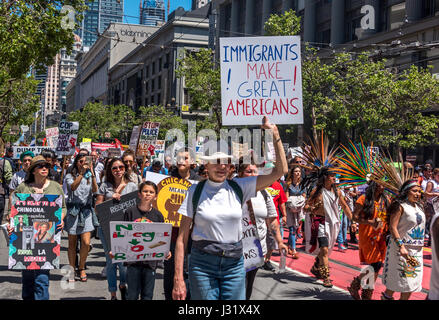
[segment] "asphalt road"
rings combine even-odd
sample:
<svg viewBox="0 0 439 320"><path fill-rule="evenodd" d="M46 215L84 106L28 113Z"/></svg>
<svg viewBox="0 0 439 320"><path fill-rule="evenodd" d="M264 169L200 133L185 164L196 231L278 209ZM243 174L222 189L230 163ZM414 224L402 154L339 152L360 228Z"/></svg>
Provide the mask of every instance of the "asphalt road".
<svg viewBox="0 0 439 320"><path fill-rule="evenodd" d="M287 268L286 272L279 274L271 271L259 270L254 285L252 300L351 300L349 293L345 290L340 289L335 286L330 289L322 287L321 282L306 274ZM100 275L105 263L105 258L100 240L92 239L93 248L89 255L87 262L87 269L88 281L69 283L65 280L67 275L67 270L51 270L49 291L51 300L108 300L110 296L107 287L107 280ZM0 231L0 299L21 300L21 272L8 270L8 248L4 234ZM163 269L158 268L153 300L164 300L163 283ZM67 252L67 235L64 231L62 239L61 266L68 265ZM276 267L278 263L272 262ZM120 300L120 292L117 296ZM294 262L299 263L300 259Z"/></svg>

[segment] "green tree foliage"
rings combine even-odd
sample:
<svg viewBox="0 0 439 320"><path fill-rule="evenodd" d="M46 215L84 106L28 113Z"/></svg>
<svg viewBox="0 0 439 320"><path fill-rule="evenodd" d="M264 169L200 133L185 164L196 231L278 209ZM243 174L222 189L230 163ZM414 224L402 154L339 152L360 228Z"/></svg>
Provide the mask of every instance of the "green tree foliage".
<svg viewBox="0 0 439 320"><path fill-rule="evenodd" d="M80 126L78 137L78 141L82 141L83 138L89 138L95 141L103 140L106 132L110 132L112 139L116 138L125 140L130 138L132 128L135 124L135 112L130 107L123 105L104 105L101 103L88 103L83 109L82 111L78 110L69 114L68 119L70 121L78 121Z"/></svg>
<svg viewBox="0 0 439 320"><path fill-rule="evenodd" d="M146 121L156 122L160 122L160 126L158 140L165 140L166 132L171 129L177 129L187 132L187 127L185 126L181 117L176 115L171 111L160 105L161 106L149 106L145 107L143 106L139 108L139 116L137 116L135 121L135 125L140 125Z"/></svg>
<svg viewBox="0 0 439 320"><path fill-rule="evenodd" d="M60 49L65 48L70 51L74 42L72 30L62 27L62 21L66 22L67 13L62 12L62 7L68 5L74 8L78 14L84 10L84 0L2 0L0 4L0 99L2 106L0 117L0 135L8 123L15 118L14 112L20 115L21 119L28 119L35 111L32 93L28 89L34 85L28 74L32 67L53 64L53 59ZM28 101L29 103L20 103L20 101ZM25 90L18 90L22 86ZM81 16L77 16L79 22Z"/></svg>
<svg viewBox="0 0 439 320"><path fill-rule="evenodd" d="M290 9L289 11L285 11L282 15L274 14L270 15L269 19L265 23L264 28L266 36L288 36L295 35L299 34L301 26L300 21L301 23L301 18L297 16L294 10Z"/></svg>
<svg viewBox="0 0 439 320"><path fill-rule="evenodd" d="M213 122L209 117L200 124L200 128L210 128L215 129L218 134L221 127L221 91L220 70L219 65L215 65L213 51L209 49L200 49L199 51L193 52L187 52L184 58L179 60L179 65L177 69L177 76L184 79L185 85L188 90L192 110L199 110L212 112L214 115Z"/></svg>

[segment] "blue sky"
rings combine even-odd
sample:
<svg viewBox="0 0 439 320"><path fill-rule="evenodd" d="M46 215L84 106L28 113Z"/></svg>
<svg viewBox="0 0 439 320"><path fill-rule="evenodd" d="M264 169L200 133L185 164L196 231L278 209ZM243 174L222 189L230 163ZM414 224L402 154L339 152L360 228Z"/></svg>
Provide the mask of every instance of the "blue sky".
<svg viewBox="0 0 439 320"><path fill-rule="evenodd" d="M139 24L139 12L140 0L124 0L124 12L125 16L123 22L128 23ZM177 7L181 6L186 10L190 10L192 1L190 0L170 0L170 12L174 11ZM164 0L166 9L167 7L168 0ZM166 13L166 19L168 14Z"/></svg>

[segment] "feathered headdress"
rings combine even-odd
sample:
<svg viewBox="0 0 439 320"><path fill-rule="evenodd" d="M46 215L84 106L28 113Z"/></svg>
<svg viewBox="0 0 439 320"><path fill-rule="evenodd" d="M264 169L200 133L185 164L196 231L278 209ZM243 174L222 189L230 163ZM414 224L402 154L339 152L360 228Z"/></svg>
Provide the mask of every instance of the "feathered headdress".
<svg viewBox="0 0 439 320"><path fill-rule="evenodd" d="M378 156L373 152L373 148L366 148L361 138L361 144L356 145L350 140L348 147L341 145L340 147L344 154L335 160L339 167L333 171L340 175L340 181L339 186L356 186L365 184L370 181L370 176L373 171L374 165L378 160Z"/></svg>
<svg viewBox="0 0 439 320"><path fill-rule="evenodd" d="M417 184L413 179L414 170L411 168L406 168L403 164L402 158L400 155L400 162L395 164L389 154L388 159L380 158L378 162L374 164L374 168L371 177L371 179L384 187L388 191L394 195L397 195L404 191L401 188L405 182L412 179L413 183L406 186L410 188Z"/></svg>
<svg viewBox="0 0 439 320"><path fill-rule="evenodd" d="M300 166L311 171L311 174L308 175L302 180L301 185L304 188L308 189L316 184L317 180L321 178L322 176L332 172L336 164L336 160L335 155L339 147L334 147L329 150L329 141L328 137L324 135L322 129L320 137L315 143L310 137L308 137L309 145L303 147L302 152L298 152L305 163Z"/></svg>

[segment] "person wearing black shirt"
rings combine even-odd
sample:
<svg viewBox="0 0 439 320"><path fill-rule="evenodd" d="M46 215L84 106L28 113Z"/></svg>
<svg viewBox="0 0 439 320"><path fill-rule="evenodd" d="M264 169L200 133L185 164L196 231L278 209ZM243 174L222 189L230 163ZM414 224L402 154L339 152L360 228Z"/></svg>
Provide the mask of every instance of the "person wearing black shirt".
<svg viewBox="0 0 439 320"><path fill-rule="evenodd" d="M152 300L154 291L157 261L141 261L139 262L130 262L126 263L127 267L127 281L128 287L127 296L127 300L138 300L140 294L141 300ZM151 206L156 197L158 192L157 187L152 181L147 181L140 184L138 193L140 201L138 205L130 208L125 211L124 217L124 221L152 223L164 223L164 218L161 212ZM165 259L168 259L172 256L170 252Z"/></svg>

